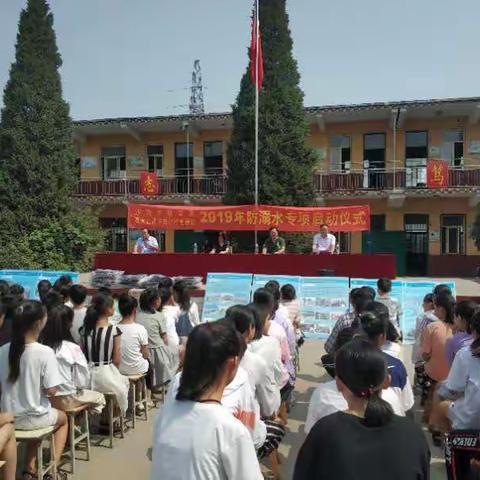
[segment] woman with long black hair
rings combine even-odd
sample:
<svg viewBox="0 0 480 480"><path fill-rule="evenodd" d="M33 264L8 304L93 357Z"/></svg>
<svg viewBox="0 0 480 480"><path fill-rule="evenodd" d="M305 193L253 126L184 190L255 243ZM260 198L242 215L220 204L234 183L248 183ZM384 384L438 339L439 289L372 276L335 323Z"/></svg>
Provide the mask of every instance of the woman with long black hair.
<svg viewBox="0 0 480 480"><path fill-rule="evenodd" d="M154 435L152 479L173 480L234 480L262 480L262 476L251 437L245 426L237 419L221 403L225 388L234 378L238 368L241 351L241 337L232 327L223 322L212 322L197 326L191 332L187 343L183 370L176 395L174 400L167 402L157 418Z"/></svg>
<svg viewBox="0 0 480 480"><path fill-rule="evenodd" d="M426 440L420 427L407 418L394 415L390 405L380 397L380 393L388 381L387 366L384 354L367 340L358 338L344 345L337 353L335 359L336 380L338 388L346 400L348 407L345 412L338 412L323 418L316 423L307 437L298 455L295 468L294 480L386 480L421 480L429 478L429 468L430 454Z"/></svg>

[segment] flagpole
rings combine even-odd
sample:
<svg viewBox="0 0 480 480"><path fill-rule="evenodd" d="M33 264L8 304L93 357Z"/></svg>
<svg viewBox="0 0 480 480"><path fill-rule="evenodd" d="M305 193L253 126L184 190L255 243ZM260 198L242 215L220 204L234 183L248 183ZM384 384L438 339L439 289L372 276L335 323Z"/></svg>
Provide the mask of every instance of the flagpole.
<svg viewBox="0 0 480 480"><path fill-rule="evenodd" d="M258 186L259 142L259 30L259 9L258 0L255 0L255 4L256 40L255 77L255 207L258 207L258 200L259 192ZM258 244L258 234L256 226L255 228L255 250L257 250Z"/></svg>

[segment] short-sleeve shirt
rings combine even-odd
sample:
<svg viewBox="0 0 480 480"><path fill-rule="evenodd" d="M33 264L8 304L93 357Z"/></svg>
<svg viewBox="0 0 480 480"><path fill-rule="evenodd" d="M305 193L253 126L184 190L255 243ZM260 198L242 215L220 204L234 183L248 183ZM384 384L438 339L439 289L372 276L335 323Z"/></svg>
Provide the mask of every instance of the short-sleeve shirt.
<svg viewBox="0 0 480 480"><path fill-rule="evenodd" d="M118 336L122 333L116 326L110 325L106 327L99 327L89 333L84 341L85 343L85 352L87 361L95 366L106 365L111 364L113 360L113 356L114 338Z"/></svg>
<svg viewBox="0 0 480 480"><path fill-rule="evenodd" d="M277 237L277 238L274 242L269 236L265 242L264 241L263 249L266 249L267 254L274 254L279 251L285 248L286 244L285 240L281 237Z"/></svg>
<svg viewBox="0 0 480 480"><path fill-rule="evenodd" d="M136 244L139 251L146 254L156 253L156 250L151 246L154 246L158 248L158 242L156 238L152 236L151 235L146 243L143 237L138 238Z"/></svg>
<svg viewBox="0 0 480 480"><path fill-rule="evenodd" d="M163 312L158 312L152 313L141 311L137 315L136 319L136 323L142 325L146 330L148 334L148 339L149 347L154 348L158 348L164 345L164 343L161 336L167 333L167 324L166 317Z"/></svg>
<svg viewBox="0 0 480 480"><path fill-rule="evenodd" d="M449 409L449 417L452 422L452 428L457 429L480 429L480 358L473 356L470 347L466 346L457 352L452 365L450 372L446 381L446 387L450 390L456 392L463 393L463 396L454 402Z"/></svg>
<svg viewBox="0 0 480 480"><path fill-rule="evenodd" d="M327 252L331 252L334 248L335 250L336 240L335 236L331 234L327 234L326 238L319 233L314 236L313 241L313 251L318 253Z"/></svg>
<svg viewBox="0 0 480 480"><path fill-rule="evenodd" d="M25 349L20 359L20 374L16 382L12 383L8 380L9 372L9 357L10 342L0 348L0 366L1 400L1 410L5 412L12 412L17 419L32 416L41 416L47 414L52 408L46 394L46 390L60 385L62 380L59 373L57 360L53 351L50 347L36 343L25 344Z"/></svg>
<svg viewBox="0 0 480 480"><path fill-rule="evenodd" d="M138 375L146 373L148 370L149 365L147 360L142 356L141 348L148 345L148 334L145 327L136 323L130 324L120 324L116 327L122 332L121 341L121 361L119 369L121 374L128 375Z"/></svg>
<svg viewBox="0 0 480 480"><path fill-rule="evenodd" d="M445 350L447 339L452 336L452 329L450 325L442 321L438 320L426 326L422 335L422 352L430 355L430 359L425 364L425 371L433 380L442 381L446 379L449 373L449 369L446 357Z"/></svg>

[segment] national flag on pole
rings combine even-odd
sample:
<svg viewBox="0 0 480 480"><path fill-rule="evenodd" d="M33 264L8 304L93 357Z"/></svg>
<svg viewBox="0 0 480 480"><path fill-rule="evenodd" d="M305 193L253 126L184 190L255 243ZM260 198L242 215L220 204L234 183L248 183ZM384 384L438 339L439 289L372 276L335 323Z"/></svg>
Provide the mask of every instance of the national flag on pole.
<svg viewBox="0 0 480 480"><path fill-rule="evenodd" d="M252 34L250 50L250 76L252 84L258 86L258 90L261 90L263 85L264 72L263 63L263 54L259 21L257 13L258 11L258 7L257 0L252 17Z"/></svg>

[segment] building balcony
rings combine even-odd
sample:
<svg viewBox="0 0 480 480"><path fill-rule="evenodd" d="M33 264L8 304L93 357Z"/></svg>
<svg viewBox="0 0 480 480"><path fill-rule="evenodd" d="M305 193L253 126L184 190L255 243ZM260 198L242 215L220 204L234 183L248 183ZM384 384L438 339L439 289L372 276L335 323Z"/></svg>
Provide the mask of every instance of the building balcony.
<svg viewBox="0 0 480 480"><path fill-rule="evenodd" d="M388 196L389 192L403 191L408 195L424 195L432 191L427 188L427 167L413 167L412 168L390 169L377 169L353 170L346 172L331 171L327 172L318 172L314 174L314 187L317 194L321 196L346 196L350 194L361 195L383 195ZM480 190L480 167L470 168L453 168L449 168L449 178L448 187L441 190L445 193L469 192L476 193Z"/></svg>
<svg viewBox="0 0 480 480"><path fill-rule="evenodd" d="M211 175L207 176L190 176L158 177L158 194L153 196L143 196L140 191L140 179L112 179L108 180L96 179L83 179L78 182L75 196L85 198L101 198L117 200L122 199L151 199L186 198L190 197L194 198L219 200L224 194L226 190L226 177L223 175Z"/></svg>

